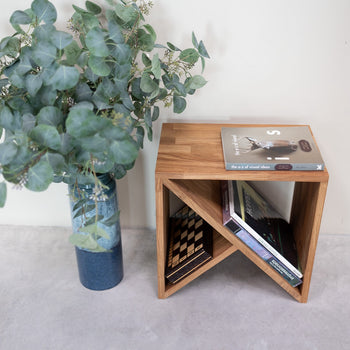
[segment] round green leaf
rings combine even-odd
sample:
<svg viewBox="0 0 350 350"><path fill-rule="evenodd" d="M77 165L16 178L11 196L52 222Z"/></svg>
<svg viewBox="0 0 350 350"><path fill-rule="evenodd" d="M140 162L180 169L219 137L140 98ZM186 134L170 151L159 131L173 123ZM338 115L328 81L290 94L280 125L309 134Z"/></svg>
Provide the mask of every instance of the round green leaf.
<svg viewBox="0 0 350 350"><path fill-rule="evenodd" d="M56 47L51 44L47 42L42 42L41 40L35 47L32 53L32 57L35 62L40 66L47 67L49 67L54 60L56 59L56 55L57 51Z"/></svg>
<svg viewBox="0 0 350 350"><path fill-rule="evenodd" d="M2 127L7 130L14 131L20 128L21 126L21 115L17 113L12 113L10 109L6 106L1 109L0 114L0 127Z"/></svg>
<svg viewBox="0 0 350 350"><path fill-rule="evenodd" d="M70 111L67 118L66 123L67 133L76 138L82 138L93 135L97 133L105 128L110 127L110 121L106 119L97 116L90 110L86 108L78 108Z"/></svg>
<svg viewBox="0 0 350 350"><path fill-rule="evenodd" d="M86 37L85 42L88 48L92 55L99 57L107 57L109 54L109 50L106 44L105 40L104 33L101 28L97 27L93 27L87 34Z"/></svg>
<svg viewBox="0 0 350 350"><path fill-rule="evenodd" d="M7 195L7 189L6 184L5 182L1 182L0 185L0 208L3 208L5 204Z"/></svg>
<svg viewBox="0 0 350 350"><path fill-rule="evenodd" d="M109 20L108 24L109 34L110 39L117 44L123 44L124 42L124 37L123 35L120 27L116 20L114 18L110 20Z"/></svg>
<svg viewBox="0 0 350 350"><path fill-rule="evenodd" d="M35 74L37 75L31 74L30 74L26 76L25 83L26 89L27 89L29 94L33 97L35 97L38 91L39 91L43 84L43 82L40 74Z"/></svg>
<svg viewBox="0 0 350 350"><path fill-rule="evenodd" d="M51 39L51 43L57 48L61 50L68 46L68 45L72 43L73 39L72 35L71 35L68 33L60 31L56 31L52 34Z"/></svg>
<svg viewBox="0 0 350 350"><path fill-rule="evenodd" d="M197 62L199 58L200 57L198 51L194 49L186 49L181 52L179 57L180 57L181 60L188 63L193 64Z"/></svg>
<svg viewBox="0 0 350 350"><path fill-rule="evenodd" d="M3 166L9 164L15 157L17 153L18 148L16 144L14 142L6 141L5 142L0 144L0 165Z"/></svg>
<svg viewBox="0 0 350 350"><path fill-rule="evenodd" d="M128 164L132 162L136 159L138 155L138 151L137 144L131 140L127 139L126 140L114 141L111 143L110 150L113 156L115 163L120 164Z"/></svg>
<svg viewBox="0 0 350 350"><path fill-rule="evenodd" d="M198 89L204 86L207 82L203 77L199 75L194 75L196 76L191 77L186 84L185 83L186 88L191 89Z"/></svg>
<svg viewBox="0 0 350 350"><path fill-rule="evenodd" d="M60 91L67 90L72 88L76 85L79 80L80 74L76 67L65 66L61 65L57 70L50 80L50 84L52 85L52 88Z"/></svg>
<svg viewBox="0 0 350 350"><path fill-rule="evenodd" d="M20 27L19 25L21 24L23 25L30 24L32 23L32 19L26 12L17 10L19 11L15 11L10 18L10 22L13 27L17 32L22 33L23 33L23 31Z"/></svg>
<svg viewBox="0 0 350 350"><path fill-rule="evenodd" d="M28 179L25 187L30 190L39 192L40 191L45 191L49 186L52 182L54 177L53 174L53 170L50 165L45 159L41 159L36 165L29 169L28 174Z"/></svg>
<svg viewBox="0 0 350 350"><path fill-rule="evenodd" d="M142 91L146 93L151 93L159 88L158 84L146 73L144 73L141 78L141 81L140 86Z"/></svg>
<svg viewBox="0 0 350 350"><path fill-rule="evenodd" d="M176 94L173 98L173 109L174 113L178 113L178 114L182 113L185 109L187 104L185 99L179 96L176 96Z"/></svg>
<svg viewBox="0 0 350 350"><path fill-rule="evenodd" d="M102 10L101 7L94 3L90 1L86 1L85 5L86 5L87 10L93 14L96 15L100 14Z"/></svg>
<svg viewBox="0 0 350 350"><path fill-rule="evenodd" d="M55 22L57 18L57 12L54 5L47 0L34 0L32 3L31 8L34 13L37 16L39 24L42 20L46 23L51 24Z"/></svg>
<svg viewBox="0 0 350 350"><path fill-rule="evenodd" d="M88 64L91 69L91 70L95 75L105 77L103 76L108 76L111 72L111 67L106 63L104 57L90 56L88 63Z"/></svg>
<svg viewBox="0 0 350 350"><path fill-rule="evenodd" d="M58 108L53 106L46 106L42 108L37 116L38 125L39 124L43 124L50 125L56 127L63 122L63 115L62 111Z"/></svg>
<svg viewBox="0 0 350 350"><path fill-rule="evenodd" d="M43 124L40 124L37 126L31 131L30 136L34 141L43 146L46 147L50 148L54 150L59 150L61 146L61 139L59 134L56 128L52 126Z"/></svg>

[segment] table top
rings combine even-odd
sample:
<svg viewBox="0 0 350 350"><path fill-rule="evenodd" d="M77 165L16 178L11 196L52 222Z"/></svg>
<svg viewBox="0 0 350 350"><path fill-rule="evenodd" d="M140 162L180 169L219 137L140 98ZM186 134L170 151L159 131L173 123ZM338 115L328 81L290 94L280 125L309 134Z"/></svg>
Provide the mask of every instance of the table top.
<svg viewBox="0 0 350 350"><path fill-rule="evenodd" d="M284 125L270 124L266 125L258 124L223 124L201 123L163 123L159 146L155 173L157 177L165 177L171 179L193 179L224 180L229 179L253 181L290 181L313 182L328 182L328 173L326 168L324 171L260 171L226 170L225 165L221 140L221 127L246 127L267 126L277 128L280 126L296 126L294 125Z"/></svg>

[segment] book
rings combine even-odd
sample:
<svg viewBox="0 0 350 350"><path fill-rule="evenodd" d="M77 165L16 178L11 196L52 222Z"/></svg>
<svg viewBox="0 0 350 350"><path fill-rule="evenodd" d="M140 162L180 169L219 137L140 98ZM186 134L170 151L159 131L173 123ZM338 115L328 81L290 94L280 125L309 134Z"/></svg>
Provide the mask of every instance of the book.
<svg viewBox="0 0 350 350"><path fill-rule="evenodd" d="M226 170L273 170L320 171L324 170L324 162L309 127L307 126L279 126L275 128L263 126L253 126L251 127L223 127L221 130L221 136L225 165Z"/></svg>
<svg viewBox="0 0 350 350"><path fill-rule="evenodd" d="M298 268L298 260L297 253L291 227L267 201L251 186L247 182L234 180L230 181L222 181L223 224L234 234L240 238L245 243L258 255L268 263L288 281L291 285L295 286L301 283L303 275Z"/></svg>
<svg viewBox="0 0 350 350"><path fill-rule="evenodd" d="M186 205L178 211L172 216L169 219L168 253L165 276L170 283L176 283L185 277L208 261L212 259L213 241L213 231L209 224L189 207Z"/></svg>

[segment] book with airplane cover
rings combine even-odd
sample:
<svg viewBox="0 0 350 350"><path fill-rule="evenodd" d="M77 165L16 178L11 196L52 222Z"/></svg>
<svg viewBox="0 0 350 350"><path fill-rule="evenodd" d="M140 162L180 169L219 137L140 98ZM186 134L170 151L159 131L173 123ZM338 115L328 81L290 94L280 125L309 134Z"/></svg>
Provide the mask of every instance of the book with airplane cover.
<svg viewBox="0 0 350 350"><path fill-rule="evenodd" d="M301 272L298 268L298 258L293 235L290 224L286 222L278 212L251 186L247 182L243 181L229 180L231 181L222 181L223 217L223 224L227 227L261 257L266 261L289 282L293 286L300 284L303 276Z"/></svg>
<svg viewBox="0 0 350 350"><path fill-rule="evenodd" d="M170 283L176 283L201 266L208 261L212 259L213 243L213 231L209 224L205 221L189 207L186 205L169 218L168 255L165 276Z"/></svg>
<svg viewBox="0 0 350 350"><path fill-rule="evenodd" d="M320 171L324 170L324 162L309 127L307 126L280 126L276 127L256 126L250 127L223 127L221 130L221 137L226 170L279 170Z"/></svg>

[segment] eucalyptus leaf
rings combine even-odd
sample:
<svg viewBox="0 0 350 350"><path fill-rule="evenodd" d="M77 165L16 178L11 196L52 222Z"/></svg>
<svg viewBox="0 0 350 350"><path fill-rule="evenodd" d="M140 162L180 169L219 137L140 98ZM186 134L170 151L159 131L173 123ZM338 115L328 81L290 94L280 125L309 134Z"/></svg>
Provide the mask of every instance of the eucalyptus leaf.
<svg viewBox="0 0 350 350"><path fill-rule="evenodd" d="M51 3L47 0L34 0L31 6L31 8L34 13L37 17L38 18L38 22L39 24L42 20L43 21L48 24L51 24L55 22L57 18L57 12L53 4Z"/></svg>
<svg viewBox="0 0 350 350"><path fill-rule="evenodd" d="M50 80L50 85L52 85L52 88L60 91L67 90L71 89L72 88L77 84L79 80L80 74L77 68L68 66L61 65L57 70Z"/></svg>
<svg viewBox="0 0 350 350"><path fill-rule="evenodd" d="M17 153L18 149L17 145L13 142L11 141L6 141L2 143L0 143L0 166L4 166L10 163L15 157Z"/></svg>
<svg viewBox="0 0 350 350"><path fill-rule="evenodd" d="M102 237L106 239L110 239L110 237L108 233L96 223L86 226L80 228L79 231L82 232L87 233L91 235L95 235L99 237Z"/></svg>
<svg viewBox="0 0 350 350"><path fill-rule="evenodd" d="M47 42L40 41L34 48L32 52L32 57L33 59L39 66L48 67L55 61L56 57L57 50L56 47L51 44Z"/></svg>
<svg viewBox="0 0 350 350"><path fill-rule="evenodd" d="M46 106L42 108L37 116L37 120L38 124L43 124L50 125L56 127L63 122L63 115L62 111L58 108L53 106Z"/></svg>
<svg viewBox="0 0 350 350"><path fill-rule="evenodd" d="M107 140L98 135L94 135L90 137L80 138L80 143L82 148L85 150L94 154L106 149L107 149L108 145L108 144Z"/></svg>
<svg viewBox="0 0 350 350"><path fill-rule="evenodd" d="M159 117L160 113L160 110L158 106L154 106L153 112L152 115L152 121L156 121Z"/></svg>
<svg viewBox="0 0 350 350"><path fill-rule="evenodd" d="M144 136L145 135L144 128L142 126L138 126L136 132L136 141L139 147L140 148L142 149L143 148Z"/></svg>
<svg viewBox="0 0 350 350"><path fill-rule="evenodd" d="M196 75L190 78L185 86L189 89L198 89L204 86L207 82L203 77L199 75Z"/></svg>
<svg viewBox="0 0 350 350"><path fill-rule="evenodd" d="M119 25L115 19L114 18L110 20L109 19L108 25L109 33L109 37L114 43L119 44L123 44L124 42L124 37L121 29Z"/></svg>
<svg viewBox="0 0 350 350"><path fill-rule="evenodd" d="M167 42L167 46L168 46L170 50L175 51L182 51L180 49L171 43L169 42Z"/></svg>
<svg viewBox="0 0 350 350"><path fill-rule="evenodd" d="M3 48L1 48L2 55L6 55L15 59L21 46L20 40L16 37L8 37L2 43Z"/></svg>
<svg viewBox="0 0 350 350"><path fill-rule="evenodd" d="M97 27L94 27L87 33L85 41L88 48L92 55L99 57L107 57L109 54L109 50L107 45L105 41L105 35L101 28Z"/></svg>
<svg viewBox="0 0 350 350"><path fill-rule="evenodd" d="M150 58L144 53L142 53L142 61L145 66L146 68L147 66L147 68L152 66L152 62Z"/></svg>
<svg viewBox="0 0 350 350"><path fill-rule="evenodd" d="M69 65L75 65L80 56L82 51L76 41L72 41L71 43L64 48L64 52L66 56L66 60Z"/></svg>
<svg viewBox="0 0 350 350"><path fill-rule="evenodd" d="M158 53L154 55L152 61L152 72L154 75L156 79L160 79L161 75L161 66L159 58Z"/></svg>
<svg viewBox="0 0 350 350"><path fill-rule="evenodd" d="M90 1L86 1L85 4L88 11L95 15L96 15L100 14L102 10L101 7L94 3Z"/></svg>
<svg viewBox="0 0 350 350"><path fill-rule="evenodd" d="M74 109L69 112L68 117L66 121L66 125L67 131L71 136L78 138L86 137L91 136L106 128L110 126L110 122L106 119L96 116L91 110L84 108Z"/></svg>
<svg viewBox="0 0 350 350"><path fill-rule="evenodd" d="M74 233L69 238L70 243L79 247L82 249L85 249L92 252L103 252L107 251L107 250L99 245L94 238L89 235Z"/></svg>
<svg viewBox="0 0 350 350"><path fill-rule="evenodd" d="M178 113L178 114L182 113L185 109L187 104L185 99L183 97L177 96L175 95L173 99L173 109L174 113Z"/></svg>
<svg viewBox="0 0 350 350"><path fill-rule="evenodd" d="M179 58L183 61L191 64L195 64L198 60L200 56L196 49L187 49L185 50L184 50L180 53Z"/></svg>
<svg viewBox="0 0 350 350"><path fill-rule="evenodd" d="M104 57L100 57L91 55L89 59L88 64L91 69L91 70L95 75L104 77L109 75L111 73L112 69L106 62Z"/></svg>
<svg viewBox="0 0 350 350"><path fill-rule="evenodd" d="M151 108L149 107L148 109L147 107L144 115L144 120L146 125L151 128L152 127L152 123Z"/></svg>
<svg viewBox="0 0 350 350"><path fill-rule="evenodd" d="M33 140L43 147L47 147L54 150L59 150L61 146L61 139L59 134L56 128L52 126L43 124L40 124L37 126L31 131L30 136Z"/></svg>
<svg viewBox="0 0 350 350"><path fill-rule="evenodd" d="M0 208L3 208L5 204L7 195L7 187L5 182L1 182L0 185Z"/></svg>
<svg viewBox="0 0 350 350"><path fill-rule="evenodd" d="M24 88L26 84L25 83L25 78L24 80L23 76L18 75L16 71L14 71L9 77L9 81L11 84L11 85L16 87L20 89Z"/></svg>
<svg viewBox="0 0 350 350"><path fill-rule="evenodd" d="M21 122L20 117L18 114L14 114L12 113L10 108L6 106L5 106L1 109L0 114L0 127L2 127L13 132L21 127Z"/></svg>
<svg viewBox="0 0 350 350"><path fill-rule="evenodd" d="M17 32L24 33L24 32L20 27L19 25L27 25L32 23L32 19L27 13L23 11L18 10L14 12L10 18L10 22L11 24Z"/></svg>
<svg viewBox="0 0 350 350"><path fill-rule="evenodd" d="M43 24L36 27L35 28L33 32L33 37L37 40L48 42L50 42L51 37L56 30L55 26L52 24Z"/></svg>
<svg viewBox="0 0 350 350"><path fill-rule="evenodd" d="M42 78L40 74L30 74L26 76L25 82L25 86L28 91L29 94L34 98L42 86L43 84Z"/></svg>
<svg viewBox="0 0 350 350"><path fill-rule="evenodd" d="M198 48L198 53L199 51L200 55L206 58L210 58L210 57L207 51L203 42L204 41L200 41Z"/></svg>
<svg viewBox="0 0 350 350"><path fill-rule="evenodd" d="M198 42L194 32L192 32L192 41L193 45L197 50L198 48Z"/></svg>
<svg viewBox="0 0 350 350"><path fill-rule="evenodd" d="M32 19L26 12L19 10L18 10L14 12L10 18L10 23L13 24L20 24L24 25L33 23L32 22Z"/></svg>
<svg viewBox="0 0 350 350"><path fill-rule="evenodd" d="M115 163L120 164L127 164L136 159L138 155L138 148L136 143L131 140L127 139L126 140L114 141L111 143L110 148L110 152L112 153Z"/></svg>
<svg viewBox="0 0 350 350"><path fill-rule="evenodd" d="M73 39L72 35L68 33L60 31L56 31L52 34L51 38L51 42L56 48L61 50L63 49L72 43Z"/></svg>
<svg viewBox="0 0 350 350"><path fill-rule="evenodd" d="M27 73L33 69L32 63L31 62L29 56L23 56L20 60L20 62L16 68L16 73L19 75L23 75Z"/></svg>
<svg viewBox="0 0 350 350"><path fill-rule="evenodd" d="M45 155L46 158L48 162L52 168L55 174L61 173L62 172L67 169L67 165L65 161L65 158L60 154L59 153L47 152Z"/></svg>
<svg viewBox="0 0 350 350"><path fill-rule="evenodd" d="M151 34L148 34L145 30L141 29L140 28L137 32L137 41L142 51L144 51L149 52L153 50L155 43Z"/></svg>
<svg viewBox="0 0 350 350"><path fill-rule="evenodd" d="M22 118L22 130L26 133L27 133L35 127L36 123L36 119L34 115L30 113L25 113Z"/></svg>
<svg viewBox="0 0 350 350"><path fill-rule="evenodd" d="M151 93L156 90L159 89L159 85L146 73L144 73L141 78L140 86L142 91L143 91L146 93Z"/></svg>
<svg viewBox="0 0 350 350"><path fill-rule="evenodd" d="M27 176L28 178L25 187L30 190L39 192L41 191L45 191L53 181L53 170L50 165L45 159L41 159L37 164L30 168L29 168Z"/></svg>
<svg viewBox="0 0 350 350"><path fill-rule="evenodd" d="M144 28L147 30L151 37L153 44L156 41L157 37L156 33L152 26L150 24L146 24L145 23Z"/></svg>

